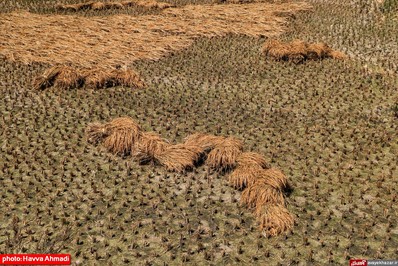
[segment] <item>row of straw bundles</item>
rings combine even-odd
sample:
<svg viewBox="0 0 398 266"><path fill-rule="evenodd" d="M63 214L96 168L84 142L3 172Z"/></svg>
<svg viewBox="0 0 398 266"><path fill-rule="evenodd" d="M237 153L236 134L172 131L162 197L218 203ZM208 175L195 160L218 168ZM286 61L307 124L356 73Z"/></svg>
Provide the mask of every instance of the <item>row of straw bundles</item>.
<svg viewBox="0 0 398 266"><path fill-rule="evenodd" d="M131 70L115 69L111 70L95 69L88 69L80 70L67 66L55 66L48 69L41 75L37 77L33 80L33 87L38 90L43 90L52 86L64 89L76 89L84 86L91 89L97 89L118 86L122 86L136 88L142 88L146 85L140 78L138 74Z"/></svg>
<svg viewBox="0 0 398 266"><path fill-rule="evenodd" d="M243 153L237 166L230 176L229 181L235 187L243 190L241 197L241 203L254 210L255 215L259 221L260 229L266 233L272 236L279 234L293 227L294 220L293 217L286 208L284 193L288 185L286 176L280 171L274 168L269 168L264 159L260 160L260 155L252 153Z"/></svg>
<svg viewBox="0 0 398 266"><path fill-rule="evenodd" d="M154 162L159 164L171 171L183 172L187 169L192 169L202 158L210 168L220 171L234 170L229 176L229 183L236 188L242 190L241 203L253 209L259 221L260 229L272 236L279 234L291 228L294 221L292 216L285 207L285 199L283 193L287 186L287 177L277 169L271 168L268 162L259 154L252 152L243 152L243 142L233 137L225 137L196 133L187 137L183 143L177 144L171 144L156 133L146 132L132 119L128 117L121 117L104 124L92 123L86 128L86 136L89 142L95 144L102 143L106 149L115 154L124 156L131 155L141 163Z"/></svg>

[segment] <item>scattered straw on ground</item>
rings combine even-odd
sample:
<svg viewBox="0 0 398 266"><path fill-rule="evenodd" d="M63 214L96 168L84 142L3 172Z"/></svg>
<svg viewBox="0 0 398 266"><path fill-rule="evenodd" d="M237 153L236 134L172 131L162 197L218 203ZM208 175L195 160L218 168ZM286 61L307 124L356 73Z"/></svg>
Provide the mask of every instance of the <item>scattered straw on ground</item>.
<svg viewBox="0 0 398 266"><path fill-rule="evenodd" d="M280 234L292 228L294 224L294 219L287 209L282 205L263 205L261 213L259 217L258 216L260 226L260 230L262 230L266 235L275 236Z"/></svg>
<svg viewBox="0 0 398 266"><path fill-rule="evenodd" d="M140 78L138 74L131 70L116 69L112 70L105 69L91 69L79 70L66 66L54 66L47 70L41 75L33 79L33 87L38 90L42 90L52 86L64 89L76 89L84 86L89 88L96 89L118 86L122 86L134 88L142 88L146 85Z"/></svg>
<svg viewBox="0 0 398 266"><path fill-rule="evenodd" d="M190 46L195 38L200 37L223 36L230 33L241 34L252 36L278 36L286 30L287 19L286 14L311 9L308 4L300 2L276 4L262 3L227 5L190 5L180 8L169 8L164 10L158 15L131 16L127 15L116 15L105 17L86 17L70 15L46 15L23 12L4 13L0 15L0 54L5 56L9 60L27 63L36 62L55 64L77 65L88 68L100 66L113 68L117 65L125 65L135 60L144 59L156 60L170 53Z"/></svg>
<svg viewBox="0 0 398 266"><path fill-rule="evenodd" d="M56 5L56 9L61 10L67 11L92 10L118 9L137 6L140 7L152 9L163 9L173 7L171 4L162 2L152 1L133 1L111 2L97 2L91 1L93 2L89 2L74 4L65 5L61 4Z"/></svg>
<svg viewBox="0 0 398 266"><path fill-rule="evenodd" d="M314 60L328 58L340 59L344 59L347 57L342 52L336 51L331 48L325 43L315 43L311 44L300 40L295 40L291 42L284 42L272 39L265 42L261 50L268 56L276 60L291 61L298 63L302 62L306 60Z"/></svg>

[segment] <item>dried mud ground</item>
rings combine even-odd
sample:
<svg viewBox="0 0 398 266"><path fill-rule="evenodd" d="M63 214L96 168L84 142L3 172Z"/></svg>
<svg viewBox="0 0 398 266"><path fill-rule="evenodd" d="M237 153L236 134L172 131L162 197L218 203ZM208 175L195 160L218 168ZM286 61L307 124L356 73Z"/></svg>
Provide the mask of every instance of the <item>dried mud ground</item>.
<svg viewBox="0 0 398 266"><path fill-rule="evenodd" d="M396 15L380 13L372 1L310 1L314 6L314 12L296 15L284 39L300 38L309 41L324 41L353 57L347 62L328 60L297 65L266 60L259 51L264 39L235 36L198 40L192 47L156 62L143 61L132 64L149 84L146 90L133 90L121 87L95 91L89 90L64 91L52 89L41 92L33 91L29 80L47 66L34 64L27 66L0 60L0 253L71 253L74 265L348 265L349 258L398 259L397 195L398 113L397 75L398 49L398 24ZM196 131L241 137L248 149L262 153L287 175L294 189L290 196L288 209L297 217L293 231L279 237L267 238L260 233L250 211L239 205L240 192L228 186L227 177L202 167L186 174L167 173L163 168L149 165L141 166L131 160L113 156L101 148L89 145L84 138L84 128L89 123L127 115L135 118L145 130L158 132L172 141L180 141L187 135ZM46 1L18 1L21 6L40 12L51 12L51 8L45 10ZM4 11L8 4L1 3Z"/></svg>

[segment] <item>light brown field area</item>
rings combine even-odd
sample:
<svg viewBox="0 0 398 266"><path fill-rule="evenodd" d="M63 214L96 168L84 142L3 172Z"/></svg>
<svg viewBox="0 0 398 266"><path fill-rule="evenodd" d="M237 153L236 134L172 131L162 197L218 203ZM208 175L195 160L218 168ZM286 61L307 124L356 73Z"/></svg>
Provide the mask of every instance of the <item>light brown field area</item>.
<svg viewBox="0 0 398 266"><path fill-rule="evenodd" d="M294 2L295 14L270 11L264 7L283 7L285 1L244 4L229 4L208 0L171 0L166 2L177 7L163 10L135 7L101 10L58 11L55 4L77 4L79 0L45 1L0 1L0 253L71 253L73 265L348 265L349 258L398 259L398 241L398 62L398 15L393 1L355 0ZM214 171L205 164L185 173L168 172L162 165L140 165L130 157L111 154L112 145L94 145L85 138L86 126L93 122L103 123L125 115L134 118L148 138L164 138L171 143L181 143L194 132L243 139L243 152L255 152L264 156L273 168L285 174L292 190L286 198L287 209L296 219L293 228L277 236L265 237L258 227L277 223L284 225L286 221L268 219L270 212L277 217L289 217L277 207L260 209L263 219L257 220L254 211L240 204L242 193L237 189L245 182L253 182L249 176L245 179ZM66 63L77 67L120 64L138 74L147 87L138 89L121 86L95 90L87 88L69 89L51 87L41 91L32 89L32 79L55 63ZM348 56L346 60L326 59L300 62L276 61L263 55L262 48L271 35L284 43L297 39L310 43L324 43ZM250 204L257 193L255 187L242 197ZM214 16L215 12L225 12L226 17ZM269 195L261 195L260 201L267 201ZM310 5L311 11L297 11ZM210 24L217 32L210 31Z"/></svg>
<svg viewBox="0 0 398 266"><path fill-rule="evenodd" d="M224 36L230 33L252 36L266 36L270 37L280 35L286 28L286 16L301 11L310 9L310 5L303 3L273 4L258 3L253 4L219 5L188 5L184 7L168 9L157 15L134 16L126 15L116 15L105 17L96 17L84 18L80 16L62 15L45 15L22 12L5 13L0 16L0 31L4 33L0 38L0 53L10 60L27 63L36 62L53 64L57 63L89 67L97 66L110 67L118 65L125 65L140 59L158 59L167 54L189 47L195 38L203 36L207 37Z"/></svg>

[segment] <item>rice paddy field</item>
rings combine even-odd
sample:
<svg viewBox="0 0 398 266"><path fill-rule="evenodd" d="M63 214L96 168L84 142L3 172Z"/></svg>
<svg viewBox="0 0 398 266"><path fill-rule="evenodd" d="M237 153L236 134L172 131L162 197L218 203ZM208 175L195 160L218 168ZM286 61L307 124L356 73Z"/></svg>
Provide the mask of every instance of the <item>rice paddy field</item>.
<svg viewBox="0 0 398 266"><path fill-rule="evenodd" d="M197 0L169 0L170 8L148 7L139 5L123 8L70 10L57 8L53 1L0 1L0 253L71 253L72 265L348 265L351 258L378 259L398 259L398 5L397 1L350 0L332 1L310 0L304 2L278 1L234 4L227 1ZM199 132L221 136L232 136L244 141L244 150L262 154L272 166L285 173L291 188L285 195L286 207L295 219L292 228L275 236L263 233L252 211L240 203L242 192L230 185L227 172L214 170L205 164L183 172L173 172L155 163L140 164L131 157L112 154L104 146L88 143L85 133L87 126L94 122L102 123L124 116L132 117L145 131L157 133L171 143L180 143L189 135ZM107 67L121 64L137 72L145 83L144 89L117 85L104 89L64 89L55 87L39 90L33 89L32 80L51 66L62 63L75 67L101 66L102 61ZM298 39L308 42L324 42L349 57L344 60L330 58L300 62L271 60L262 51L263 43L274 37L287 41ZM61 0L57 4L76 4L80 1ZM94 37L108 45L99 46L89 38ZM53 34L43 34L43 27L48 27ZM63 22L66 26L62 34L58 28ZM265 19L260 12L269 12ZM278 7L278 12L266 11ZM35 29L40 39L35 40ZM152 20L143 26L147 18Z"/></svg>

